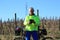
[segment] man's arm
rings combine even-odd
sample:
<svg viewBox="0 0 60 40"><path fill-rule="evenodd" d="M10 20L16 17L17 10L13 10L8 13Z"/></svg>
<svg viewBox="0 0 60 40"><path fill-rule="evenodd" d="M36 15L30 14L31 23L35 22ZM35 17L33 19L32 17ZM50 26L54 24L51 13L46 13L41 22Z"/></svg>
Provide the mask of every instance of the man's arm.
<svg viewBox="0 0 60 40"><path fill-rule="evenodd" d="M24 25L28 25L29 23L27 15L24 21Z"/></svg>
<svg viewBox="0 0 60 40"><path fill-rule="evenodd" d="M36 19L35 25L40 26L40 18L38 16Z"/></svg>

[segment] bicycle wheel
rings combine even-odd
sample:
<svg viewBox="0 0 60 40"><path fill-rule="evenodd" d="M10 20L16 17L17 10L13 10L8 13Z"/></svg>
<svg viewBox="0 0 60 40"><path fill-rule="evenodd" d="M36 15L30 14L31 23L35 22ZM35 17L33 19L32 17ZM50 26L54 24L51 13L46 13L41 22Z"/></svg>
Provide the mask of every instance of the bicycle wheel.
<svg viewBox="0 0 60 40"><path fill-rule="evenodd" d="M17 38L13 39L15 40L21 40L21 38L19 37Z"/></svg>
<svg viewBox="0 0 60 40"><path fill-rule="evenodd" d="M55 40L51 37L45 37L41 40Z"/></svg>
<svg viewBox="0 0 60 40"><path fill-rule="evenodd" d="M22 36L15 36L14 40L24 40L26 39Z"/></svg>

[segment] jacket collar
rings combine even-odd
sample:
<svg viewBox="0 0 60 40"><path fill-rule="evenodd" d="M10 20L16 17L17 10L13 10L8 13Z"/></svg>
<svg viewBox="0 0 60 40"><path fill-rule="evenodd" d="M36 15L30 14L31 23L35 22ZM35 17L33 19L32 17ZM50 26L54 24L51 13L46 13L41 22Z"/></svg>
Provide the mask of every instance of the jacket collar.
<svg viewBox="0 0 60 40"><path fill-rule="evenodd" d="M30 16L36 15L34 13L31 15L29 13L29 17Z"/></svg>

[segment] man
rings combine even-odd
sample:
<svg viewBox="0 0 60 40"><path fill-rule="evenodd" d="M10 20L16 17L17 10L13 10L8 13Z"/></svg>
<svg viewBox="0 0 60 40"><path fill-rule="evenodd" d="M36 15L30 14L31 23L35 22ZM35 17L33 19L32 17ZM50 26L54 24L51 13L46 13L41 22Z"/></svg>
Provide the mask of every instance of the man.
<svg viewBox="0 0 60 40"><path fill-rule="evenodd" d="M26 35L26 40L30 40L30 38L31 34L34 40L38 40L38 26L40 25L40 21L39 17L34 14L34 9L31 7L29 10L29 15L27 16L26 17L24 21L24 25L27 27L25 27Z"/></svg>

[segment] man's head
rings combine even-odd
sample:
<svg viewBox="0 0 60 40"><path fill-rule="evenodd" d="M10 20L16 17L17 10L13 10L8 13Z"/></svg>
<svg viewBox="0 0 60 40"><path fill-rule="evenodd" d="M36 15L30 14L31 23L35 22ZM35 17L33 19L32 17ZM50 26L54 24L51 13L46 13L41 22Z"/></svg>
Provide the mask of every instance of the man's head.
<svg viewBox="0 0 60 40"><path fill-rule="evenodd" d="M34 9L35 8L31 7L29 9L29 14L32 15L34 14Z"/></svg>

